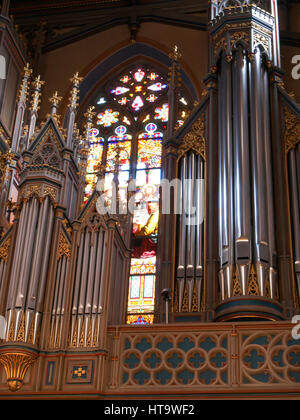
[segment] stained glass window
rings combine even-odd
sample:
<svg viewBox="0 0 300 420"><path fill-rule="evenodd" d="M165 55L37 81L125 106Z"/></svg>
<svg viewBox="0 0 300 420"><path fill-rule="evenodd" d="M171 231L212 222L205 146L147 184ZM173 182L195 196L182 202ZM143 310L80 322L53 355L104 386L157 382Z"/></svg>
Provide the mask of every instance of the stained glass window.
<svg viewBox="0 0 300 420"><path fill-rule="evenodd" d="M145 68L138 68L133 70L119 78L114 88L110 90L110 93L117 99L119 104L123 106L128 106L136 112L138 112L144 109L147 103L155 103L160 97L160 96L166 93L168 87L163 76L158 73Z"/></svg>
<svg viewBox="0 0 300 420"><path fill-rule="evenodd" d="M160 120L164 122L166 122L168 121L169 113L169 108L168 104L164 104L160 107L157 107L155 110L156 115L155 116L154 118Z"/></svg>
<svg viewBox="0 0 300 420"><path fill-rule="evenodd" d="M114 112L110 109L106 109L104 113L99 113L98 115L98 119L97 123L98 125L102 125L105 127L109 127L113 124L117 122L118 122L118 118L119 112Z"/></svg>
<svg viewBox="0 0 300 420"><path fill-rule="evenodd" d="M111 203L116 183L118 200L126 207L128 198L128 183L130 178L135 179L134 201L135 207L132 217L132 236L130 246L132 250L130 267L128 289L127 316L125 321L129 324L143 325L153 323L154 319L157 250L159 227L159 210L162 158L162 143L167 127L169 116L169 107L167 101L168 85L166 81L166 76L155 70L143 65L139 65L131 68L117 77L98 92L94 102L97 112L93 127L90 132L90 154L88 159L85 198L85 202L94 190L99 173L99 167L104 168L103 191L106 202ZM177 126L182 125L188 114L188 96L185 92L180 98Z"/></svg>

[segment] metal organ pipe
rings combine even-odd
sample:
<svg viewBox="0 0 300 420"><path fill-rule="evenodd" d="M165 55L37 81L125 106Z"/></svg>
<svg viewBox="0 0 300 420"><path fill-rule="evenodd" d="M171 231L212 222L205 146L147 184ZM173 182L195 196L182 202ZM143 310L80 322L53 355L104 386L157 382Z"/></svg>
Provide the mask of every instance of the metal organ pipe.
<svg viewBox="0 0 300 420"><path fill-rule="evenodd" d="M84 236L85 236L83 258L81 280L79 297L78 308L78 314L83 315L85 309L86 289L88 277L89 262L90 244L91 232L90 232L86 229Z"/></svg>
<svg viewBox="0 0 300 420"><path fill-rule="evenodd" d="M266 182L265 159L264 161L265 151L264 142L261 140L264 138L261 97L263 89L262 78L262 61L260 49L257 49L254 55L254 59L250 66L251 67L250 80L250 92L251 90L250 103L251 141L252 151L253 185L253 211L254 233L254 261L256 266L256 270L260 295L265 296L265 289L267 273L269 266L269 248L267 226L268 226L267 217L267 198L266 193L267 189Z"/></svg>
<svg viewBox="0 0 300 420"><path fill-rule="evenodd" d="M32 255L33 245L34 241L33 240L36 234L37 224L39 213L40 204L35 196L33 197L30 204L31 208L31 213L29 216L29 222L27 226L24 244L24 252L21 265L20 263L19 284L16 299L16 307L24 308L25 306L27 292L27 288L29 279L30 262Z"/></svg>
<svg viewBox="0 0 300 420"><path fill-rule="evenodd" d="M64 314L64 299L65 281L68 265L68 261L67 259L64 255L62 258L60 277L59 288L59 293L57 303L56 314L57 314L56 318L55 329L54 341L57 345L55 346L59 347L61 339L60 332L62 318Z"/></svg>
<svg viewBox="0 0 300 420"><path fill-rule="evenodd" d="M224 173L223 175L224 167L223 162L224 148L224 144L223 140L224 136L224 121L222 117L224 106L224 78L225 76L222 70L218 77L218 84L219 88L218 93L218 147L219 151L218 168L218 199L219 203L218 214L218 227L219 247L220 265L219 280L221 295L221 299L224 300L225 298L225 283L223 265L224 267L223 250L224 224L224 215L225 211L224 206L224 191L225 189L223 184L224 180Z"/></svg>
<svg viewBox="0 0 300 420"><path fill-rule="evenodd" d="M105 234L103 230L100 230L97 236L98 238L97 254L96 257L95 278L94 291L92 305L92 313L95 314L100 313L100 307L102 302L100 298L100 287L102 275L103 268L104 266L103 264L105 251L104 246L104 242Z"/></svg>
<svg viewBox="0 0 300 420"><path fill-rule="evenodd" d="M202 182L199 182L199 190L196 191L196 206L197 210L196 233L196 252L195 273L197 289L198 301L198 311L200 311L201 301L201 294L203 278L203 267L204 247L204 163L202 157L199 155L197 155L197 167L196 180L203 180Z"/></svg>
<svg viewBox="0 0 300 420"><path fill-rule="evenodd" d="M52 347L56 347L57 327L60 312L58 300L58 296L61 285L60 283L61 279L62 268L62 264L64 257L64 256L58 260L57 265L56 275L55 282L55 286L53 302L52 311L51 322L50 341L50 345L52 342Z"/></svg>
<svg viewBox="0 0 300 420"><path fill-rule="evenodd" d="M46 199L47 210L48 208L47 217L47 224L45 228L44 244L43 259L41 267L41 271L40 276L41 280L38 286L37 297L37 305L36 309L41 312L42 311L44 296L47 277L48 267L49 258L50 254L51 241L54 222L54 209L50 201L49 196ZM37 287L37 282L36 285Z"/></svg>
<svg viewBox="0 0 300 420"><path fill-rule="evenodd" d="M183 298L184 287L185 267L186 238L186 234L185 217L186 192L184 180L186 179L187 167L187 157L186 155L182 158L180 170L181 178L181 211L179 233L179 248L178 263L177 272L178 294L178 299L179 311L181 311L182 302Z"/></svg>
<svg viewBox="0 0 300 420"><path fill-rule="evenodd" d="M300 164L298 164L296 170L297 168L297 175L296 177L298 181L298 190L297 188L298 194L298 201L300 205ZM299 142L295 149L295 153L296 161L299 162L300 162L300 144Z"/></svg>
<svg viewBox="0 0 300 420"><path fill-rule="evenodd" d="M195 234L194 224L193 220L195 216L194 213L194 194L195 172L195 157L194 153L190 153L188 157L188 201L186 204L188 205L187 220L188 218L187 228L187 251L186 272L186 276L188 284L188 303L189 311L191 311L193 289L194 283L194 270L195 248L194 240Z"/></svg>
<svg viewBox="0 0 300 420"><path fill-rule="evenodd" d="M300 216L300 204L299 195L300 185L299 168L300 164L297 160L297 156L299 153L299 144L296 149L291 149L288 153L289 179L290 177L290 192L291 212L293 228L294 254L294 260L295 270L298 288L298 294L300 298Z"/></svg>
<svg viewBox="0 0 300 420"><path fill-rule="evenodd" d="M241 46L239 46L234 58L233 67L233 78L235 81L235 88L233 92L234 132L233 130L234 138L234 176L233 180L234 184L234 216L235 223L234 227L235 255L235 262L239 276L243 296L246 296L251 257L251 220L249 200L250 194L250 175L248 121L248 79L247 60L244 54Z"/></svg>
<svg viewBox="0 0 300 420"><path fill-rule="evenodd" d="M232 141L232 98L231 63L227 63L226 59L223 55L221 66L221 74L219 77L219 94L218 99L220 102L218 122L220 127L219 134L220 166L219 178L220 198L220 214L219 219L221 223L220 230L220 236L221 270L220 274L221 290L226 288L227 297L231 297L232 293L232 281L234 257L233 240L233 231L234 227L233 218L233 164L232 160L233 156Z"/></svg>
<svg viewBox="0 0 300 420"><path fill-rule="evenodd" d="M275 297L275 291L277 280L277 257L275 233L275 215L273 189L273 175L272 160L271 139L270 116L269 93L269 87L268 74L266 69L262 67L263 77L262 79L263 83L263 113L264 125L263 123L264 131L264 155L266 174L266 178L267 222L268 233L269 253L269 269L270 291L270 296L273 300Z"/></svg>
<svg viewBox="0 0 300 420"><path fill-rule="evenodd" d="M8 294L7 305L7 310L10 310L14 305L13 301L16 288L17 277L16 272L18 268L19 261L21 253L21 248L20 244L24 242L24 234L26 223L25 225L24 220L27 220L27 215L29 206L29 202L25 202L22 208L18 225L16 244L15 248L16 252L14 256L11 272L11 280Z"/></svg>
<svg viewBox="0 0 300 420"><path fill-rule="evenodd" d="M43 237L45 229L45 223L47 211L47 205L45 201L41 205L40 215L37 228L37 234L34 242L35 242L33 253L32 269L30 278L29 283L29 287L27 299L27 307L31 309L35 309L36 301L36 293L38 285L38 281L40 280L40 268L42 260L40 254L43 253L44 248L44 244Z"/></svg>

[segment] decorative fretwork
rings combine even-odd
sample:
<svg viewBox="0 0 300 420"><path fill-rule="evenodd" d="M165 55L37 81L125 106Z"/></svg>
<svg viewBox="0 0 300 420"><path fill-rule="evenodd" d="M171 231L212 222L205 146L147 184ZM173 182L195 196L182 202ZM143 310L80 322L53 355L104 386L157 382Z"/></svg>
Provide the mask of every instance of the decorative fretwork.
<svg viewBox="0 0 300 420"><path fill-rule="evenodd" d="M263 34L259 32L255 31L253 34L253 45L254 47L258 45L262 45L266 52L269 53L269 38Z"/></svg>
<svg viewBox="0 0 300 420"><path fill-rule="evenodd" d="M236 9L240 10L242 12L244 7L252 6L256 6L261 8L267 11L271 11L270 10L269 0L220 0L219 5L219 13L222 12L229 10Z"/></svg>
<svg viewBox="0 0 300 420"><path fill-rule="evenodd" d="M231 32L230 35L230 50L232 51L236 44L240 41L249 46L250 44L250 32L240 31L236 31L238 32ZM217 54L220 49L226 51L227 51L228 44L225 37L221 37L216 43L214 49L214 54Z"/></svg>
<svg viewBox="0 0 300 420"><path fill-rule="evenodd" d="M178 160L189 151L192 150L197 154L201 155L204 160L206 155L205 146L206 143L205 138L205 119L203 113L199 119L194 123L191 129L185 136L181 145L178 150Z"/></svg>
<svg viewBox="0 0 300 420"><path fill-rule="evenodd" d="M197 284L195 281L194 284L191 299L191 310L189 310L189 299L188 294L189 294L187 281L184 287L184 289L183 298L180 312L185 313L190 312L195 313L204 312L205 308L205 294L200 289L200 306L199 304L199 300ZM174 312L179 312L178 295L178 286L176 285L175 287L174 294L172 310Z"/></svg>
<svg viewBox="0 0 300 420"><path fill-rule="evenodd" d="M298 117L288 108L285 107L284 111L285 123L284 137L286 153L287 153L292 149L296 147L300 140L300 121Z"/></svg>
<svg viewBox="0 0 300 420"><path fill-rule="evenodd" d="M35 148L34 151L35 155L36 154L41 152L41 150L45 144L45 143L49 143L55 144L56 147L58 152L59 152L62 150L62 146L58 139L57 135L54 131L52 126L49 125L49 126L46 130L43 136L43 138Z"/></svg>
<svg viewBox="0 0 300 420"><path fill-rule="evenodd" d="M146 331L137 328L131 331L111 329L111 339L114 343L110 354L111 366L109 387L122 391L136 391L142 388L148 391L159 387L168 391L176 388L181 389L183 385L191 390L208 389L230 389L237 387L263 389L281 386L292 389L300 383L299 365L300 347L300 341L291 337L292 325L275 325L269 323L257 328L242 324L221 324L208 327L203 330L203 325L185 326L184 332L179 328L170 330L167 326L156 327L148 327Z"/></svg>
<svg viewBox="0 0 300 420"><path fill-rule="evenodd" d="M61 231L59 238L59 241L57 255L57 260L58 260L64 256L68 259L71 257L71 248L70 244Z"/></svg>
<svg viewBox="0 0 300 420"><path fill-rule="evenodd" d="M127 388L143 386L151 387L158 386L182 387L183 385L200 387L211 385L220 387L228 385L229 343L229 333L192 333L188 332L177 334L159 333L154 335L142 334L130 335L123 335L121 341L123 348L119 354L121 367L120 378L120 388Z"/></svg>
<svg viewBox="0 0 300 420"><path fill-rule="evenodd" d="M252 264L250 270L248 286L248 294L250 295L259 296L259 288L257 278L256 270L254 264Z"/></svg>
<svg viewBox="0 0 300 420"><path fill-rule="evenodd" d="M242 291L241 287L240 282L238 271L235 267L233 278L233 289L232 293L233 297L237 296L241 296L242 295Z"/></svg>
<svg viewBox="0 0 300 420"><path fill-rule="evenodd" d="M11 238L8 238L0 248L0 259L5 260L3 261L7 262L8 258L9 251L11 243Z"/></svg>
<svg viewBox="0 0 300 420"><path fill-rule="evenodd" d="M35 185L30 185L28 186L23 194L23 198L28 199L34 195L41 200L45 199L48 196L55 204L57 200L58 193L57 189L54 188L46 185L42 185L34 184Z"/></svg>
<svg viewBox="0 0 300 420"><path fill-rule="evenodd" d="M8 152L0 154L0 187L6 178L8 165L9 165L11 161L14 156L14 154L9 151Z"/></svg>
<svg viewBox="0 0 300 420"><path fill-rule="evenodd" d="M48 138L48 139L43 145L34 155L32 160L32 164L36 166L46 165L56 169L60 169L61 163L61 159L58 152L55 148L50 138Z"/></svg>

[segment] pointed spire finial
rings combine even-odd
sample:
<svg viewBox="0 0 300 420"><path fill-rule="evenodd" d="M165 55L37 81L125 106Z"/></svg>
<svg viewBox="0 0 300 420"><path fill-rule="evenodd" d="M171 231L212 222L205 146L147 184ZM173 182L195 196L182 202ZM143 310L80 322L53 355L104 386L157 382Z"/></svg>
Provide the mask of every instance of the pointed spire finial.
<svg viewBox="0 0 300 420"><path fill-rule="evenodd" d="M26 102L28 91L29 79L32 73L32 68L31 70L30 66L28 62L24 68L24 73L20 87L19 92L19 102Z"/></svg>
<svg viewBox="0 0 300 420"><path fill-rule="evenodd" d="M79 86L81 82L84 79L81 77L79 77L79 73L77 71L72 78L69 80L71 81L73 86L71 90L71 93L69 103L69 107L76 109L77 108L79 96L78 97L79 90Z"/></svg>
<svg viewBox="0 0 300 420"><path fill-rule="evenodd" d="M52 106L56 108L59 104L62 99L62 97L58 96L58 92L56 90L55 92L51 98L49 98L49 102L53 105Z"/></svg>
<svg viewBox="0 0 300 420"><path fill-rule="evenodd" d="M90 131L92 127L93 123L92 122L93 119L96 114L95 110L94 112L95 107L94 106L90 106L87 110L84 116L86 119L85 130L86 142L86 146L89 146L89 139Z"/></svg>
<svg viewBox="0 0 300 420"><path fill-rule="evenodd" d="M177 45L174 45L172 53L169 54L169 57L173 60L178 61L182 56L182 54L181 54Z"/></svg>
<svg viewBox="0 0 300 420"><path fill-rule="evenodd" d="M49 102L52 104L51 109L50 115L57 118L57 122L59 118L59 116L57 114L57 106L58 108L60 102L62 98L63 97L58 96L58 92L56 90L55 92L51 98L49 98Z"/></svg>
<svg viewBox="0 0 300 420"><path fill-rule="evenodd" d="M39 107L40 98L41 94L41 86L44 85L45 82L41 80L41 78L39 74L35 79L33 83L33 86L34 90L32 99L31 104L31 110L34 111L38 111Z"/></svg>
<svg viewBox="0 0 300 420"><path fill-rule="evenodd" d="M24 76L25 76L29 77L32 73L32 68L31 70L30 65L27 61L25 68L24 66Z"/></svg>
<svg viewBox="0 0 300 420"><path fill-rule="evenodd" d="M83 77L79 77L79 72L76 72L70 80L71 81L73 85L78 86L79 86L79 85L83 79Z"/></svg>

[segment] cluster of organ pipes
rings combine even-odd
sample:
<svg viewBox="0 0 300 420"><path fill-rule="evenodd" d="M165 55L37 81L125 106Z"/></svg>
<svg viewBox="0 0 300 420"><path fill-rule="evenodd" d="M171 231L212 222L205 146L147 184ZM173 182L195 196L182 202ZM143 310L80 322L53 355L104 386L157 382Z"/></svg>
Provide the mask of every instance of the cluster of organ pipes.
<svg viewBox="0 0 300 420"><path fill-rule="evenodd" d="M47 270L51 245L51 241L54 219L54 208L48 196L42 201L35 196L32 197L24 201L22 210L20 214L19 227L16 239L16 251L13 261L11 271L11 281L8 293L6 308L7 314L7 335L6 339L16 341L18 333L21 329L25 342L29 341L36 345L37 333L39 329L44 302L44 296L46 284ZM10 336L11 332L11 326L13 331L13 337Z"/></svg>
<svg viewBox="0 0 300 420"><path fill-rule="evenodd" d="M50 347L58 348L61 344L61 331L63 319L65 313L65 309L66 301L65 303L66 289L67 288L66 281L67 275L69 267L69 261L66 255L62 255L62 257L58 260L55 281L54 297L53 301L51 319L51 327L49 339L49 343Z"/></svg>
<svg viewBox="0 0 300 420"><path fill-rule="evenodd" d="M103 289L100 287L105 267L103 263L105 256L105 230L100 227L98 230L90 230L87 226L80 234L78 252L76 262L73 297L72 302L71 328L70 345L75 347L82 346L93 346L99 335L100 319L102 311L100 304L103 300L101 294Z"/></svg>
<svg viewBox="0 0 300 420"><path fill-rule="evenodd" d="M181 188L180 194L181 198L181 210L179 218L178 234L177 279L178 301L178 311L182 312L182 305L185 293L187 293L188 307L188 312L192 311L193 294L195 288L197 297L197 309L200 313L203 281L204 251L204 161L201 155L195 153L191 151L181 158L179 172L180 172Z"/></svg>
<svg viewBox="0 0 300 420"><path fill-rule="evenodd" d="M224 54L221 60L219 78L218 110L219 118L218 122L219 152L219 246L221 263L220 278L220 286L222 299L232 297L233 283L233 277L236 270L240 283L242 295L248 295L248 286L249 274L251 266L255 267L259 296L266 296L266 284L269 279L270 297L275 298L277 273L274 214L273 177L273 171L271 157L271 145L268 74L261 51L259 47L251 57L240 44L233 55L231 60L227 60Z"/></svg>

